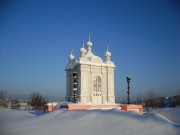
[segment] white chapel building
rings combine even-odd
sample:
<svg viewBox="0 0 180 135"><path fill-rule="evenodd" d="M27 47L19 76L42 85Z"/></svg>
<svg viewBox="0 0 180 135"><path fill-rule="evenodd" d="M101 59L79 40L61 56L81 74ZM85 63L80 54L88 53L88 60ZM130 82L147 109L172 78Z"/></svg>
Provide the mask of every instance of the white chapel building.
<svg viewBox="0 0 180 135"><path fill-rule="evenodd" d="M66 73L66 101L69 102L73 102L74 98L73 93L73 73L76 72L77 74L77 98L78 104L91 104L89 105L98 104L115 104L114 87L114 72L115 66L113 62L111 60L111 53L107 50L105 53L106 60L104 61L99 57L92 53L92 43L90 40L90 34L89 36L89 40L87 43L87 49L84 48L84 43L83 41L83 46L80 50L80 58L76 59L72 52L71 53L69 57L69 62L66 67L65 69Z"/></svg>

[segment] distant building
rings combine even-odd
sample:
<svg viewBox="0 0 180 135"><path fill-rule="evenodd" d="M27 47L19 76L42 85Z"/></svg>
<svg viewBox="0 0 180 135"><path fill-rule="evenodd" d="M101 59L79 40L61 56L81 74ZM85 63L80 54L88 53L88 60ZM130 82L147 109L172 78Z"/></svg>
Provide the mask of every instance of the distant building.
<svg viewBox="0 0 180 135"><path fill-rule="evenodd" d="M66 67L65 69L66 73L66 101L70 102L74 102L73 79L73 73L77 73L77 90L75 95L77 96L78 103L83 104L114 104L115 102L114 89L114 72L115 66L113 62L111 60L111 54L108 49L108 47L107 46L107 51L105 53L106 61L104 61L99 57L92 53L92 43L90 40L90 34L89 36L89 40L87 43L87 51L84 47L84 43L83 41L83 46L80 50L80 58L76 59L73 54L72 51L69 57L69 62Z"/></svg>
<svg viewBox="0 0 180 135"><path fill-rule="evenodd" d="M172 97L164 97L163 103L164 105L164 107L175 107L175 99Z"/></svg>

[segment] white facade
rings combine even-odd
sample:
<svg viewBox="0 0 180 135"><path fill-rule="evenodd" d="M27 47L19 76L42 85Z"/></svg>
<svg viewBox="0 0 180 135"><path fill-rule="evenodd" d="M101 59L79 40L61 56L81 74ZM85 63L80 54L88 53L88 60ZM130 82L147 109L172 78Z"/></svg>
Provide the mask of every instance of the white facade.
<svg viewBox="0 0 180 135"><path fill-rule="evenodd" d="M87 43L87 52L84 47L84 43L83 41L83 46L80 50L80 58L76 60L71 51L71 55L69 57L69 62L67 65L65 70L67 74L66 77L66 101L71 102L73 102L74 99L73 94L73 72L77 72L78 75L77 80L77 93L78 103L83 104L114 104L115 102L114 89L114 71L115 67L114 63L110 60L111 54L108 50L108 48L107 47L107 52L105 53L106 59L105 63L101 58L97 56L92 53L92 44L90 40L90 36L89 35L89 40Z"/></svg>

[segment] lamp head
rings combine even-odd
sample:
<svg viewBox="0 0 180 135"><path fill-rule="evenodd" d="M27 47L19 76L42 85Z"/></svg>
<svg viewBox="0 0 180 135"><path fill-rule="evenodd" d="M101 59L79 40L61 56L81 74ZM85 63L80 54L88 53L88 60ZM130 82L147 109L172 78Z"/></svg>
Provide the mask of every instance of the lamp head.
<svg viewBox="0 0 180 135"><path fill-rule="evenodd" d="M125 78L128 80L126 81L130 81L131 79L131 77L129 76Z"/></svg>

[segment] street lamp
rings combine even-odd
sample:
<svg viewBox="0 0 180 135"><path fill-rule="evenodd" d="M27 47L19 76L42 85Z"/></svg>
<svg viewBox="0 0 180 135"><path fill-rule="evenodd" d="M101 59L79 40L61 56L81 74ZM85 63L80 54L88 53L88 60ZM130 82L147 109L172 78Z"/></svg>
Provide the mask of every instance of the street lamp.
<svg viewBox="0 0 180 135"><path fill-rule="evenodd" d="M128 87L127 85L127 103L130 104L130 81L131 79L129 75L128 77L126 77Z"/></svg>
<svg viewBox="0 0 180 135"><path fill-rule="evenodd" d="M78 76L77 72L73 72L73 93L74 103L77 103L77 74Z"/></svg>

